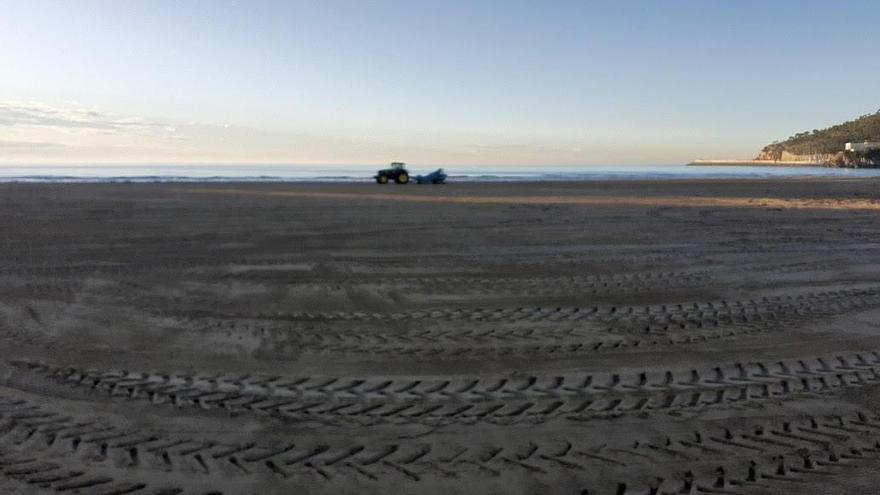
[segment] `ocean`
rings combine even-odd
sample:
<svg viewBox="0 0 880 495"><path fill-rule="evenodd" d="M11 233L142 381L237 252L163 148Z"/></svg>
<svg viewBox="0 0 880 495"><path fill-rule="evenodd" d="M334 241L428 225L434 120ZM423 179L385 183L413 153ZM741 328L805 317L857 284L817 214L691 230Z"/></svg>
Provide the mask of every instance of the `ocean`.
<svg viewBox="0 0 880 495"><path fill-rule="evenodd" d="M373 174L382 165L368 166L330 166L322 167L289 165L180 165L72 166L23 165L19 166L0 166L0 182L11 183L96 183L208 182L371 182ZM717 179L728 178L751 179L791 177L817 177L850 178L880 177L880 169L838 169L815 167L698 166L671 165L647 166L604 166L528 168L511 168L479 166L451 166L445 168L451 182L570 181L590 180L689 179ZM410 174L429 173L437 167L410 165Z"/></svg>

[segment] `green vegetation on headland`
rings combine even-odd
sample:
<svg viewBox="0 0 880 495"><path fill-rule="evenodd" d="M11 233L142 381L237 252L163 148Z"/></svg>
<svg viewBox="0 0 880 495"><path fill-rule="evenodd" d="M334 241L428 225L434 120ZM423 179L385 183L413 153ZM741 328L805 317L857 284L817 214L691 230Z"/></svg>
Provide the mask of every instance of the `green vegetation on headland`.
<svg viewBox="0 0 880 495"><path fill-rule="evenodd" d="M809 162L819 165L833 167L864 168L880 167L880 149L871 149L864 151L844 151L846 143L880 142L880 109L876 113L864 115L856 119L821 130L816 129L795 134L783 142L775 142L765 147L755 159L762 161L789 162Z"/></svg>

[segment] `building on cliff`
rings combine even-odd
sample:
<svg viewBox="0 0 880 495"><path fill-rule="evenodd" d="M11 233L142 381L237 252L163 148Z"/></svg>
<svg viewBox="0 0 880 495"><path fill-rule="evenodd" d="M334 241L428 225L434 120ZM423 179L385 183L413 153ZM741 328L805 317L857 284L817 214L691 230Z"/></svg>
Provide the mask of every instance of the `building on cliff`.
<svg viewBox="0 0 880 495"><path fill-rule="evenodd" d="M863 141L865 142L857 143L847 142L845 145L845 151L856 152L865 152L880 149L880 142L875 142Z"/></svg>

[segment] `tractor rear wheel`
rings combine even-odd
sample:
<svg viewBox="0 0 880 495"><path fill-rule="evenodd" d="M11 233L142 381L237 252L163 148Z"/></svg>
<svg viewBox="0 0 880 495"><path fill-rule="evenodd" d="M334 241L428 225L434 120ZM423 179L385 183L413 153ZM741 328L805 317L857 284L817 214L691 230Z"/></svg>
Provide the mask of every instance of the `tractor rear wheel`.
<svg viewBox="0 0 880 495"><path fill-rule="evenodd" d="M401 184L407 184L409 181L409 175L405 172L401 172L396 179L396 183Z"/></svg>

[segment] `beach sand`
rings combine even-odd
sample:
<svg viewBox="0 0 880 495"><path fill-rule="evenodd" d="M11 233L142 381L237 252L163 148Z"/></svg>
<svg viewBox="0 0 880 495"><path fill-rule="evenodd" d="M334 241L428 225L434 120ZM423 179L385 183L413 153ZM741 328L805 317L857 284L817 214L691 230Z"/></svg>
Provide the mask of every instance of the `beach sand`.
<svg viewBox="0 0 880 495"><path fill-rule="evenodd" d="M449 494L669 494L673 493L800 494L874 493L880 475L880 180L761 180L475 183L438 186L351 184L0 184L0 484L0 493Z"/></svg>

